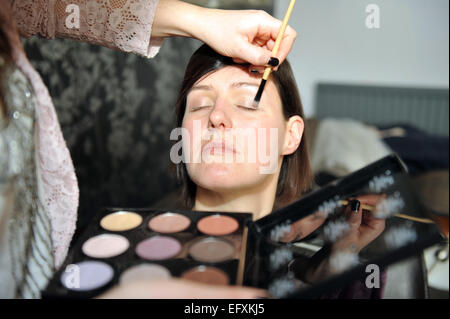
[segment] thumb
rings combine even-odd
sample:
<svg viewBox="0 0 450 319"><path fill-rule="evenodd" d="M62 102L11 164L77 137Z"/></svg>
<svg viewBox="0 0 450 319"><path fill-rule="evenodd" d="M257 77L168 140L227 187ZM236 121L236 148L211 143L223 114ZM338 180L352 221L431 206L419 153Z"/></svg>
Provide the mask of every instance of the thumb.
<svg viewBox="0 0 450 319"><path fill-rule="evenodd" d="M266 66L269 61L271 57L271 51L256 45L248 43L244 43L238 51L234 56L234 58L238 58L246 61L252 65L257 66Z"/></svg>
<svg viewBox="0 0 450 319"><path fill-rule="evenodd" d="M354 199L352 200L351 200L347 208L346 207L346 212L345 214L350 227L353 228L357 228L361 225L362 217L362 208L359 200Z"/></svg>

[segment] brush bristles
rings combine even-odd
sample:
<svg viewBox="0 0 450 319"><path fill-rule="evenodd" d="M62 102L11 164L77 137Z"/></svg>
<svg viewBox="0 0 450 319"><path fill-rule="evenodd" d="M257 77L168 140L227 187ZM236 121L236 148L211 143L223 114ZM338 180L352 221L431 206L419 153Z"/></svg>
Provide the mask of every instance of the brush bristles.
<svg viewBox="0 0 450 319"><path fill-rule="evenodd" d="M263 79L260 85L257 93L254 100L253 105L256 109L259 105L259 103L261 99L262 95L266 82L266 81L267 80Z"/></svg>

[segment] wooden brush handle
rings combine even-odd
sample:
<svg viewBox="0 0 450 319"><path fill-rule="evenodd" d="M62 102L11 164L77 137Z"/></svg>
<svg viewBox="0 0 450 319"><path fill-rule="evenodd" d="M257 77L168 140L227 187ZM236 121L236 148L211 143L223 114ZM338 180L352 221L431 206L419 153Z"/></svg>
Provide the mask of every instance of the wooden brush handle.
<svg viewBox="0 0 450 319"><path fill-rule="evenodd" d="M282 23L282 25L278 34L274 47L272 51L272 57L276 57L278 53L284 34L288 24L288 22L292 13L296 0L291 0L288 8ZM267 67L265 70L263 77L264 80L268 80L268 78L272 70L272 67Z"/></svg>
<svg viewBox="0 0 450 319"><path fill-rule="evenodd" d="M285 15L284 19L276 40L275 45L272 51L272 56L276 57L279 49L286 29L295 4L296 0L291 0L289 6Z"/></svg>

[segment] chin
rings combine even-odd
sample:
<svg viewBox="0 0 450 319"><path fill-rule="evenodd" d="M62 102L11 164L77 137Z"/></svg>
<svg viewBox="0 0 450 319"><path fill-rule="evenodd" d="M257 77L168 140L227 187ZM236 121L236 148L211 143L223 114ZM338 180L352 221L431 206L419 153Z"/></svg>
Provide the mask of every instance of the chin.
<svg viewBox="0 0 450 319"><path fill-rule="evenodd" d="M190 170L188 169L189 176L195 184L203 188L216 192L223 192L236 190L241 188L245 188L256 183L256 180L253 184L252 181L256 178L246 175L254 175L252 174L244 174L246 170L242 168L233 167L229 165L219 164L210 164L206 167L202 167L198 169Z"/></svg>

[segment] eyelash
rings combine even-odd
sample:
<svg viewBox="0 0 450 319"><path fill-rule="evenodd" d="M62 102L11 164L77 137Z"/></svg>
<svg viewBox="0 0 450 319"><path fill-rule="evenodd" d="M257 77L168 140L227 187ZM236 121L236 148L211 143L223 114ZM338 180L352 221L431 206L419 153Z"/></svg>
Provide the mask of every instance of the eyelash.
<svg viewBox="0 0 450 319"><path fill-rule="evenodd" d="M256 111L258 109L254 107L250 107L239 105L237 105L237 106L246 110L252 111Z"/></svg>
<svg viewBox="0 0 450 319"><path fill-rule="evenodd" d="M209 105L207 106L193 107L191 108L191 112L194 112L207 107L211 107Z"/></svg>
<svg viewBox="0 0 450 319"><path fill-rule="evenodd" d="M256 111L257 109L258 108L244 106L242 105L235 105L238 107L245 110L252 111ZM204 106L196 107L191 108L191 112L194 112L207 107L211 107L209 105L208 106Z"/></svg>

